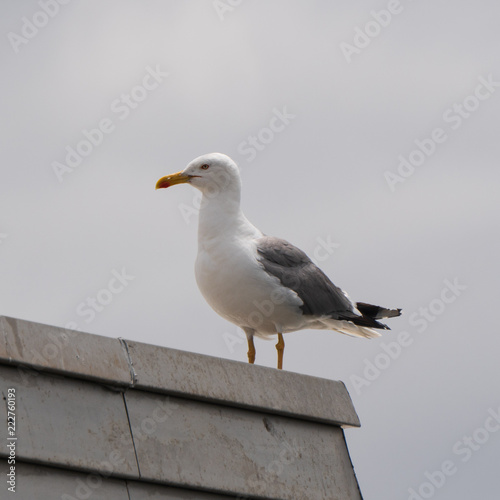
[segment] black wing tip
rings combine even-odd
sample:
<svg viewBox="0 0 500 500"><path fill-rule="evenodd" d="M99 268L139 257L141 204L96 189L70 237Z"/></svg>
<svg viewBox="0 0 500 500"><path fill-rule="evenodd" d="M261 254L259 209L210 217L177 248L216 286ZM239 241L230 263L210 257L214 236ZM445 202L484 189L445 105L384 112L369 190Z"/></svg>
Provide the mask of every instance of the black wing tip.
<svg viewBox="0 0 500 500"><path fill-rule="evenodd" d="M365 314L361 316L348 316L346 315L340 318L348 321L358 326L376 329L387 330L391 330L386 324L382 323L371 317Z"/></svg>

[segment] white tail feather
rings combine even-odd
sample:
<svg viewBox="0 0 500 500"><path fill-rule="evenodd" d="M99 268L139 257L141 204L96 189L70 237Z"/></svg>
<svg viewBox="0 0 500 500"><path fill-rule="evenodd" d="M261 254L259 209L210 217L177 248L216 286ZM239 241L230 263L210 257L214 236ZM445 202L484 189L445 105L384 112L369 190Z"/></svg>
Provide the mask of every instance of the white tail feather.
<svg viewBox="0 0 500 500"><path fill-rule="evenodd" d="M330 329L351 336L361 338L376 338L381 336L381 333L374 329L366 327L356 325L348 321L342 321L330 319L323 319L322 322Z"/></svg>

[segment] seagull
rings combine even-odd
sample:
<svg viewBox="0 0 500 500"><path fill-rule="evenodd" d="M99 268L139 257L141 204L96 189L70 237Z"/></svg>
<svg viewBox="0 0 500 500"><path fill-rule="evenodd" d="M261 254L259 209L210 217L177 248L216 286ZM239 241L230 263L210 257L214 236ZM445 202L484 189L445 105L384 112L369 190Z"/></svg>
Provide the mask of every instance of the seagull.
<svg viewBox="0 0 500 500"><path fill-rule="evenodd" d="M304 252L284 239L265 235L246 218L240 207L241 189L241 179L237 164L229 157L220 153L210 153L199 157L190 162L184 170L161 178L157 182L156 189L168 188L174 185L186 183L201 191L202 197L199 215L198 238L198 252L195 265L195 275L198 286L207 303L222 317L242 328L246 335L248 346L248 362L254 364L256 353L253 337L269 339L277 336L278 370L283 368L284 334L305 329L321 329L332 330L355 337L372 338L380 336L379 330L389 330L388 326L377 320L399 316L402 309L390 309L362 302L354 302L319 269Z"/></svg>

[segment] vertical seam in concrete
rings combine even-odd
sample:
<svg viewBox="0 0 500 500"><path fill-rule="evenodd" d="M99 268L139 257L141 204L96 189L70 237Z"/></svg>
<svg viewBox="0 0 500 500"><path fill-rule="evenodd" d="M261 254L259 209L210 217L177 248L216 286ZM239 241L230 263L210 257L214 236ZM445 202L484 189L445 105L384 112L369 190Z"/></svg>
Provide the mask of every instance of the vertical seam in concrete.
<svg viewBox="0 0 500 500"><path fill-rule="evenodd" d="M124 391L122 394L125 409L129 426L129 429L131 437L135 455L137 467L138 468L139 480L141 477L141 472L138 457L135 441L132 428L126 400L126 394ZM128 491L128 485L127 487L127 493Z"/></svg>
<svg viewBox="0 0 500 500"><path fill-rule="evenodd" d="M127 491L128 500L131 500L129 488L128 480L125 480L126 491Z"/></svg>
<svg viewBox="0 0 500 500"><path fill-rule="evenodd" d="M121 338L118 338L118 339L124 350L127 358L127 360L129 367L131 379L131 384L129 386L134 387L137 380L137 375L133 366L128 345L125 339Z"/></svg>

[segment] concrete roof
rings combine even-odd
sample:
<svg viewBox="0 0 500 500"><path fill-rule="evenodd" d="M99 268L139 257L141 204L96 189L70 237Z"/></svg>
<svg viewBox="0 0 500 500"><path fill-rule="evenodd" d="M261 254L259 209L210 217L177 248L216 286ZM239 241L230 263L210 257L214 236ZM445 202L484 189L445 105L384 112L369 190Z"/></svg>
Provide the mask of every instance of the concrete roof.
<svg viewBox="0 0 500 500"><path fill-rule="evenodd" d="M344 383L120 339L113 339L7 317L0 317L0 376L4 393L9 388L16 388L16 452L19 499L60 498L67 500L86 498L110 500L214 498L319 499L361 499L342 429L360 425ZM7 443L7 426L0 426L0 443ZM0 407L0 420L7 422L6 407ZM7 448L1 445L0 456L6 456Z"/></svg>

